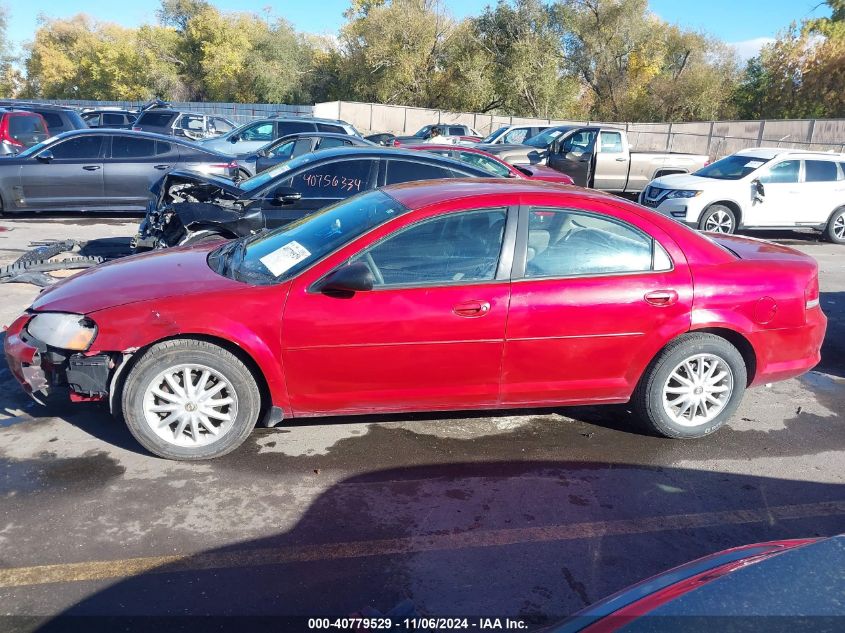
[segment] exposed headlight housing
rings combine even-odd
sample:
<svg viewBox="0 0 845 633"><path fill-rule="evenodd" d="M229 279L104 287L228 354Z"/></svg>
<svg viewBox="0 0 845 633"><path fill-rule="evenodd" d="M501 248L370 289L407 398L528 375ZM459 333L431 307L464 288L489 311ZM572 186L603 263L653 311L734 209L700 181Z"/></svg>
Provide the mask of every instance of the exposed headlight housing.
<svg viewBox="0 0 845 633"><path fill-rule="evenodd" d="M672 190L667 194L666 199L677 198L693 198L701 195L702 191L690 190Z"/></svg>
<svg viewBox="0 0 845 633"><path fill-rule="evenodd" d="M85 351L92 345L97 333L97 327L90 319L83 315L76 314L43 312L45 313L38 313L27 323L26 330L30 335L49 346L64 349L78 351Z"/></svg>

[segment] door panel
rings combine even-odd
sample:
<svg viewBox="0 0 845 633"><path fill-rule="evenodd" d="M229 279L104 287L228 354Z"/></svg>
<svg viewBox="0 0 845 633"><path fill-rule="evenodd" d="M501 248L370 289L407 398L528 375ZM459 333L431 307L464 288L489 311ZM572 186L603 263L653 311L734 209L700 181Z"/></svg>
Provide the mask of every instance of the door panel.
<svg viewBox="0 0 845 633"><path fill-rule="evenodd" d="M743 219L743 224L747 226L781 226L794 224L796 214L794 210L804 204L801 198L804 185L800 181L801 160L794 159L781 161L771 166L758 178L764 187L765 195L751 205ZM753 186L749 185L750 191Z"/></svg>
<svg viewBox="0 0 845 633"><path fill-rule="evenodd" d="M600 131L599 140L595 161L595 173L593 179L593 186L597 189L609 191L625 191L628 177L629 161L629 155L622 136L621 132L611 131Z"/></svg>
<svg viewBox="0 0 845 633"><path fill-rule="evenodd" d="M400 229L352 258L377 271L375 289L342 297L307 291L313 277L295 282L286 304L283 329L285 370L294 414L387 411L492 406L498 402L499 380L510 285L498 269L505 228L505 209L444 215Z"/></svg>
<svg viewBox="0 0 845 633"><path fill-rule="evenodd" d="M114 135L111 140L111 157L104 160L104 192L110 207L116 210L130 210L145 211L149 199L150 187L175 165L178 154L172 151L159 157L156 150L156 140L151 138Z"/></svg>
<svg viewBox="0 0 845 633"><path fill-rule="evenodd" d="M528 225L526 277L513 282L503 365L502 404L544 404L627 399L645 364L671 337L689 328L692 297L691 277L679 251L674 252L676 264L673 270L636 272L651 267L652 256L645 250L649 237L627 224L611 224L599 216L544 209L532 213ZM668 304L654 305L645 296L658 291L668 291ZM575 276L546 277L555 270Z"/></svg>
<svg viewBox="0 0 845 633"><path fill-rule="evenodd" d="M46 148L54 154L54 159L48 163L41 161L34 157L21 166L20 179L25 204L20 208L48 210L80 210L101 208L104 204L103 171L103 162L101 151L103 136L86 135L73 137Z"/></svg>

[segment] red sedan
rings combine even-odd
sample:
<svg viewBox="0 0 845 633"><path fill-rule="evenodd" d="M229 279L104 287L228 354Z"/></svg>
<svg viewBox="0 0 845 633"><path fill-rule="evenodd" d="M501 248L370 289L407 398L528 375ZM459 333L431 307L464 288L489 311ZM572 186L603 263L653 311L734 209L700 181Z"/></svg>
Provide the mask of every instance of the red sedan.
<svg viewBox="0 0 845 633"><path fill-rule="evenodd" d="M794 250L746 237L703 235L638 205L606 194L521 180L456 179L400 184L361 194L280 229L231 242L172 249L125 258L87 271L47 289L6 332L5 349L11 370L27 391L39 396L64 384L73 400L107 399L142 445L160 457L196 460L225 454L239 445L258 422L272 426L286 418L401 411L512 408L629 401L653 432L676 438L700 437L716 430L734 413L746 387L797 376L817 364L827 321L820 308L816 261Z"/></svg>
<svg viewBox="0 0 845 633"><path fill-rule="evenodd" d="M431 152L468 163L485 170L496 176L514 178L537 180L567 185L573 185L574 181L570 176L544 165L512 165L489 153L476 148L452 145L426 144L406 145L406 149Z"/></svg>

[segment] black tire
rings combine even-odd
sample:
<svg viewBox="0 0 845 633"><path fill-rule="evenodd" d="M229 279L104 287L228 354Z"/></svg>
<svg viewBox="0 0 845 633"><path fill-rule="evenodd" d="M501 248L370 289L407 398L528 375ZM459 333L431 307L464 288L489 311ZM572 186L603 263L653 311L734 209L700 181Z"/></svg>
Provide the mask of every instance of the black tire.
<svg viewBox="0 0 845 633"><path fill-rule="evenodd" d="M244 441L254 428L259 417L261 402L259 390L254 377L248 368L232 353L209 342L192 339L175 339L156 344L144 352L127 375L122 391L121 408L124 420L131 433L142 446L152 453L163 458L179 460L203 460L222 456L234 450ZM231 386L237 401L237 410L231 425L218 439L198 446L180 446L159 436L147 421L144 408L144 400L148 387L165 370L187 364L198 365L220 373ZM213 437L201 428L201 437ZM182 436L190 436L190 429L184 429ZM178 430L178 423L176 428L168 427L175 434Z"/></svg>
<svg viewBox="0 0 845 633"><path fill-rule="evenodd" d="M699 230L731 234L735 233L737 229L737 222L736 217L732 209L724 205L718 204L714 204L707 208L702 215L699 222ZM723 226L723 231L718 228Z"/></svg>
<svg viewBox="0 0 845 633"><path fill-rule="evenodd" d="M838 244L845 244L845 207L843 207L838 209L832 214L824 231L824 237L830 242Z"/></svg>
<svg viewBox="0 0 845 633"><path fill-rule="evenodd" d="M191 246L229 239L228 237L221 233L213 230L202 230L194 232L189 232L187 236L178 244L181 246Z"/></svg>
<svg viewBox="0 0 845 633"><path fill-rule="evenodd" d="M730 342L716 335L704 333L689 333L679 337L667 345L651 363L642 377L631 400L634 410L651 433L670 438L687 439L703 437L713 432L723 425L735 412L740 403L747 384L747 369L742 355ZM713 355L722 360L731 370L733 387L722 410L713 419L694 426L682 425L673 420L666 411L663 403L664 389L669 382L669 377L682 362L699 354Z"/></svg>

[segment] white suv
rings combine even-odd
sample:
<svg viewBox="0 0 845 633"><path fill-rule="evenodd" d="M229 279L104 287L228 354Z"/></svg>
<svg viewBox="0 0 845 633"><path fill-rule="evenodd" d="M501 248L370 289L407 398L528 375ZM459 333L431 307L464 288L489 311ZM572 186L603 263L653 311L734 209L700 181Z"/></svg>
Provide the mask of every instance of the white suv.
<svg viewBox="0 0 845 633"><path fill-rule="evenodd" d="M845 154L800 151L783 149L756 148L742 151L715 162L691 174L668 175L653 180L640 194L638 202L663 214L702 230L733 234L738 228L777 229L811 228L821 231L831 241L845 244Z"/></svg>

